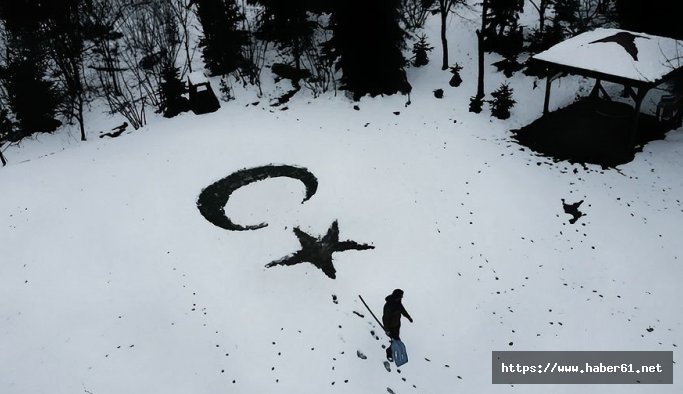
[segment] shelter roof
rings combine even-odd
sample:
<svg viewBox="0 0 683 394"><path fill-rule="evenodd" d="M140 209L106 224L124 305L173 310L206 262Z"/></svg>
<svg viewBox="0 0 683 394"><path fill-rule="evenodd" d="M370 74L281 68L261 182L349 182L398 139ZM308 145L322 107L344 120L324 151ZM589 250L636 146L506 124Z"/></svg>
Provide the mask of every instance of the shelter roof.
<svg viewBox="0 0 683 394"><path fill-rule="evenodd" d="M555 68L575 74L583 75L595 78L623 82L633 82L637 84L657 85L683 67L683 41L670 38L610 28L600 28L595 30L583 33L559 43L545 51L533 56L535 60L552 64Z"/></svg>

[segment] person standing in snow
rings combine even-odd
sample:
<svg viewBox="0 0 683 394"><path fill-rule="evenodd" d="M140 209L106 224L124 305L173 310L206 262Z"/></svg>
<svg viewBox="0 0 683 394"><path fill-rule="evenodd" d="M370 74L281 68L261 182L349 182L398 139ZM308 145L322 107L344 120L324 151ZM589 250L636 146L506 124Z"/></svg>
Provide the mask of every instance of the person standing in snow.
<svg viewBox="0 0 683 394"><path fill-rule="evenodd" d="M401 315L405 316L412 324L413 320L402 304L402 300L404 292L400 289L395 289L392 293L385 298L386 303L384 304L382 320L386 334L390 337L391 341L400 339ZM391 347L387 347L386 351L388 360L392 361Z"/></svg>

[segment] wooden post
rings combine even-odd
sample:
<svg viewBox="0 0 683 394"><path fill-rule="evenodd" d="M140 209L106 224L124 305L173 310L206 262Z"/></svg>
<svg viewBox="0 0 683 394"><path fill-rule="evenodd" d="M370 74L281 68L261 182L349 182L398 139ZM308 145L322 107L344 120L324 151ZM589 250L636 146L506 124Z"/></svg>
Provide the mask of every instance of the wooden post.
<svg viewBox="0 0 683 394"><path fill-rule="evenodd" d="M553 80L552 76L548 75L546 78L546 86L544 102L543 111L543 115L547 114L549 110L549 106L550 92L552 81Z"/></svg>
<svg viewBox="0 0 683 394"><path fill-rule="evenodd" d="M602 98L608 101L612 101L611 97L609 95L603 86L600 83L599 90L602 94Z"/></svg>
<svg viewBox="0 0 683 394"><path fill-rule="evenodd" d="M640 113L641 105L643 100L650 89L644 87L640 87L636 90L634 99L635 103L635 111L631 133L630 140L631 140L631 144L634 148L636 144L636 136L637 136Z"/></svg>
<svg viewBox="0 0 683 394"><path fill-rule="evenodd" d="M555 72L554 74L550 75L550 73L548 75L546 78L546 88L544 102L543 113L544 115L548 113L549 109L549 105L550 93L552 81L560 77L563 74L560 72ZM548 69L549 73L551 69Z"/></svg>
<svg viewBox="0 0 683 394"><path fill-rule="evenodd" d="M594 98L599 98L600 89L602 88L600 79L596 79L596 83L593 88L589 96L589 97Z"/></svg>

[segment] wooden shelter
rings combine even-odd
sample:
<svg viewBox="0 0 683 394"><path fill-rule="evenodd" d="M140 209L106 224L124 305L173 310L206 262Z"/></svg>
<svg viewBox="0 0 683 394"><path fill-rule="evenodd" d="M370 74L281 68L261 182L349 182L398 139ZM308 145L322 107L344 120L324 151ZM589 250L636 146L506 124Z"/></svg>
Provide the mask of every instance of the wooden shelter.
<svg viewBox="0 0 683 394"><path fill-rule="evenodd" d="M595 30L583 33L562 42L545 51L533 56L532 60L545 66L548 72L547 77L543 113L548 113L552 81L566 74L579 75L597 80L590 96L611 100L609 95L602 85L602 81L623 84L625 93L634 101L635 112L633 117L632 142L638 127L638 120L643 100L651 89L680 78L683 73L683 42L675 39L617 29L600 28ZM674 99L668 101L681 104L681 100ZM680 112L679 106L675 111Z"/></svg>

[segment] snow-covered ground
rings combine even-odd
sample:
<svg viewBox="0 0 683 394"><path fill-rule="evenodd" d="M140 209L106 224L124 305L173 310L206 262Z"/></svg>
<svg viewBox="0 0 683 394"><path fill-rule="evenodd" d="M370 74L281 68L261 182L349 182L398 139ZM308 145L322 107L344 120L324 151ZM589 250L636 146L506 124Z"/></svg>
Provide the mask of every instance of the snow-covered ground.
<svg viewBox="0 0 683 394"><path fill-rule="evenodd" d="M11 163L0 171L0 392L5 393L383 393L645 393L681 393L681 363L674 364L674 384L653 386L619 385L491 385L491 350L674 350L674 360L683 341L682 310L683 130L671 131L665 140L649 143L633 162L611 170L551 161L513 143L509 130L526 124L541 115L543 92L519 72L509 81L518 103L508 121L466 111L475 88L474 26L456 17L450 29L451 61L464 65L462 86L449 88L450 73L440 71L436 18L428 31L436 47L427 67L408 70L413 89L410 106L405 96L363 98L358 104L331 93L314 100L302 91L282 110L243 92L216 113L154 120L145 128L114 138L78 142L64 134L39 138L5 152ZM239 170L271 164L303 166L318 178L318 190L302 205L305 190L301 181L277 177L238 188L225 207L227 216L240 225L268 222L268 227L251 231L228 231L207 222L196 207L198 195L207 186ZM292 227L322 237L337 219L341 239L371 244L375 249L333 253L337 279L330 279L312 264L266 268L267 264L301 248ZM403 324L402 335L411 361L397 371L383 369L385 337L357 297L361 294L379 316L385 298L395 287L405 290L404 304L416 322ZM552 107L569 104L587 82L569 77L554 85ZM584 214L572 225L561 203L583 202L578 209ZM117 119L97 118L92 130L106 130L122 122ZM504 76L489 69L487 92L497 89ZM444 99L435 99L432 90L445 89Z"/></svg>

